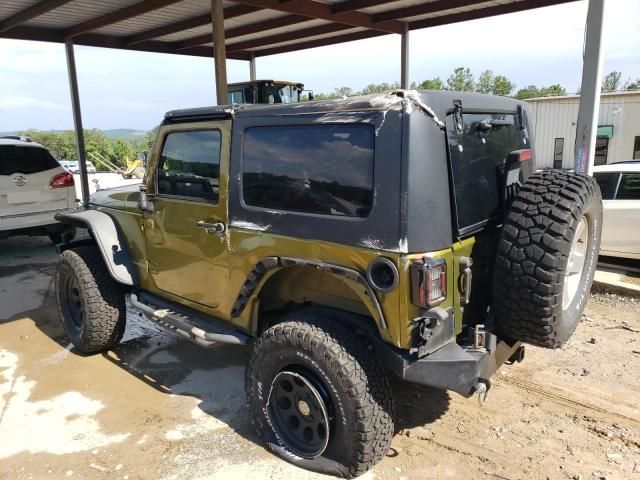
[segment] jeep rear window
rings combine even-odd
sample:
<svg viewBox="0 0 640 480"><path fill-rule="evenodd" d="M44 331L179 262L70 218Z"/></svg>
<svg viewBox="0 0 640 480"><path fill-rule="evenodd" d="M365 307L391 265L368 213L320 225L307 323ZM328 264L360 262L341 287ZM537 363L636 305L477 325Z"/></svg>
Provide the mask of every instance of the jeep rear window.
<svg viewBox="0 0 640 480"><path fill-rule="evenodd" d="M242 186L245 205L273 209L318 214L354 217L367 217L371 209L373 200L374 129L367 125L345 125L324 124L314 125L254 127L246 130L244 144Z"/></svg>
<svg viewBox="0 0 640 480"><path fill-rule="evenodd" d="M488 114L464 113L461 133L456 129L454 115L448 115L446 123L450 159L459 233L463 234L480 227L489 220L500 216L502 212L501 197L503 168L510 153L516 150L531 148L526 129L521 130L516 123L515 114L496 113Z"/></svg>
<svg viewBox="0 0 640 480"><path fill-rule="evenodd" d="M17 173L28 174L33 174L53 169L59 167L58 163L55 159L46 149L38 147L25 147L13 145L2 145L0 148L0 175L6 176Z"/></svg>

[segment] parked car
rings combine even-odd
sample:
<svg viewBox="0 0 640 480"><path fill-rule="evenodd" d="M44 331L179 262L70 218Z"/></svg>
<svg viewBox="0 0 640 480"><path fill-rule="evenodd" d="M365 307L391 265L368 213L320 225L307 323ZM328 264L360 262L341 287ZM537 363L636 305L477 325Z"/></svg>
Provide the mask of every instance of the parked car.
<svg viewBox="0 0 640 480"><path fill-rule="evenodd" d="M41 145L26 138L0 138L0 238L16 235L48 235L54 243L59 243L64 239L68 240L74 236L75 229L54 219L55 213L72 213L77 207L75 186L73 176L61 166L59 162Z"/></svg>
<svg viewBox="0 0 640 480"><path fill-rule="evenodd" d="M385 457L394 432L393 393L387 375L485 400L491 377L502 364L523 361L525 343L556 349L571 337L585 308L599 250L602 204L599 190L593 177L562 171L535 172L527 104L511 98L454 92L402 92L300 104L212 107L169 112L160 126L144 184L95 191L87 209L56 217L70 225L87 227L92 238L62 245L55 282L61 322L77 350L90 355L112 348L122 337L126 320L126 298L146 316L204 347L223 343L249 346L246 380L248 412L265 444L277 455L306 469L354 478Z"/></svg>
<svg viewBox="0 0 640 480"><path fill-rule="evenodd" d="M59 162L65 169L74 174L80 174L80 166L78 160L63 160ZM86 164L88 174L95 174L96 170L95 166L89 161L87 159Z"/></svg>
<svg viewBox="0 0 640 480"><path fill-rule="evenodd" d="M603 228L600 254L604 255L627 258L640 259L640 160L619 162L594 167L594 175L601 189L603 200Z"/></svg>

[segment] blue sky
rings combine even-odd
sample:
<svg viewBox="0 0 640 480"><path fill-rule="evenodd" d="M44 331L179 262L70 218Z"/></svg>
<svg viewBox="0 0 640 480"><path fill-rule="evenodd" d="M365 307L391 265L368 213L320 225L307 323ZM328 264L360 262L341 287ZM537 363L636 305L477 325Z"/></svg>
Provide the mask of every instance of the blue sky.
<svg viewBox="0 0 640 480"><path fill-rule="evenodd" d="M575 91L581 80L582 50L587 2L583 1L525 12L410 32L410 81L418 81L439 76L444 80L456 66L469 66L477 77L482 70L490 69L511 79L519 88L530 84L543 85L560 83L569 91ZM165 111L177 108L208 105L215 103L213 60L187 57L84 47L75 47L84 124L86 128L123 128L150 129L160 121ZM0 40L0 132L31 128L46 129L73 128L63 44ZM391 35L372 39L257 59L257 78L277 78L300 81L316 92L331 92L335 87L348 86L357 90L371 83L399 81L399 36ZM640 77L640 0L608 0L605 18L605 72L621 70L624 79ZM247 80L249 73L248 62L230 60L227 65L229 82Z"/></svg>

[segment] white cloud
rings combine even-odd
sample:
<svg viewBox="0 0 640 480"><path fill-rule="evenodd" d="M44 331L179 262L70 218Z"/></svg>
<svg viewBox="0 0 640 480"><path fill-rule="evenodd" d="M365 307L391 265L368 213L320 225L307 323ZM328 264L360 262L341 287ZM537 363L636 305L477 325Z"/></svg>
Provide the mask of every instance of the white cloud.
<svg viewBox="0 0 640 480"><path fill-rule="evenodd" d="M39 110L43 109L50 110L64 110L68 108L67 106L47 100L28 96L4 96L0 98L0 109L30 109Z"/></svg>

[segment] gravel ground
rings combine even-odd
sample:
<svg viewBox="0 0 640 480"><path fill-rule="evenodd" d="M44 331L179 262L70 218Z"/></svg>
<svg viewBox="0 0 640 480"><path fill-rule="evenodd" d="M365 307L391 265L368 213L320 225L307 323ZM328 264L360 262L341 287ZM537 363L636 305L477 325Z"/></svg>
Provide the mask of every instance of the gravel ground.
<svg viewBox="0 0 640 480"><path fill-rule="evenodd" d="M128 313L128 326L122 343L106 354L85 357L74 351L60 328L52 287L56 255L47 239L18 237L0 242L0 479L61 478L106 479L313 479L328 478L295 468L267 452L252 431L244 401L243 380L246 350L226 345L204 350L140 318L132 308ZM640 299L608 294L593 294L577 332L564 347L553 351L528 347L524 363L502 368L494 378L487 405L481 408L475 399L394 381L398 430L387 457L362 479L600 479L640 480Z"/></svg>

